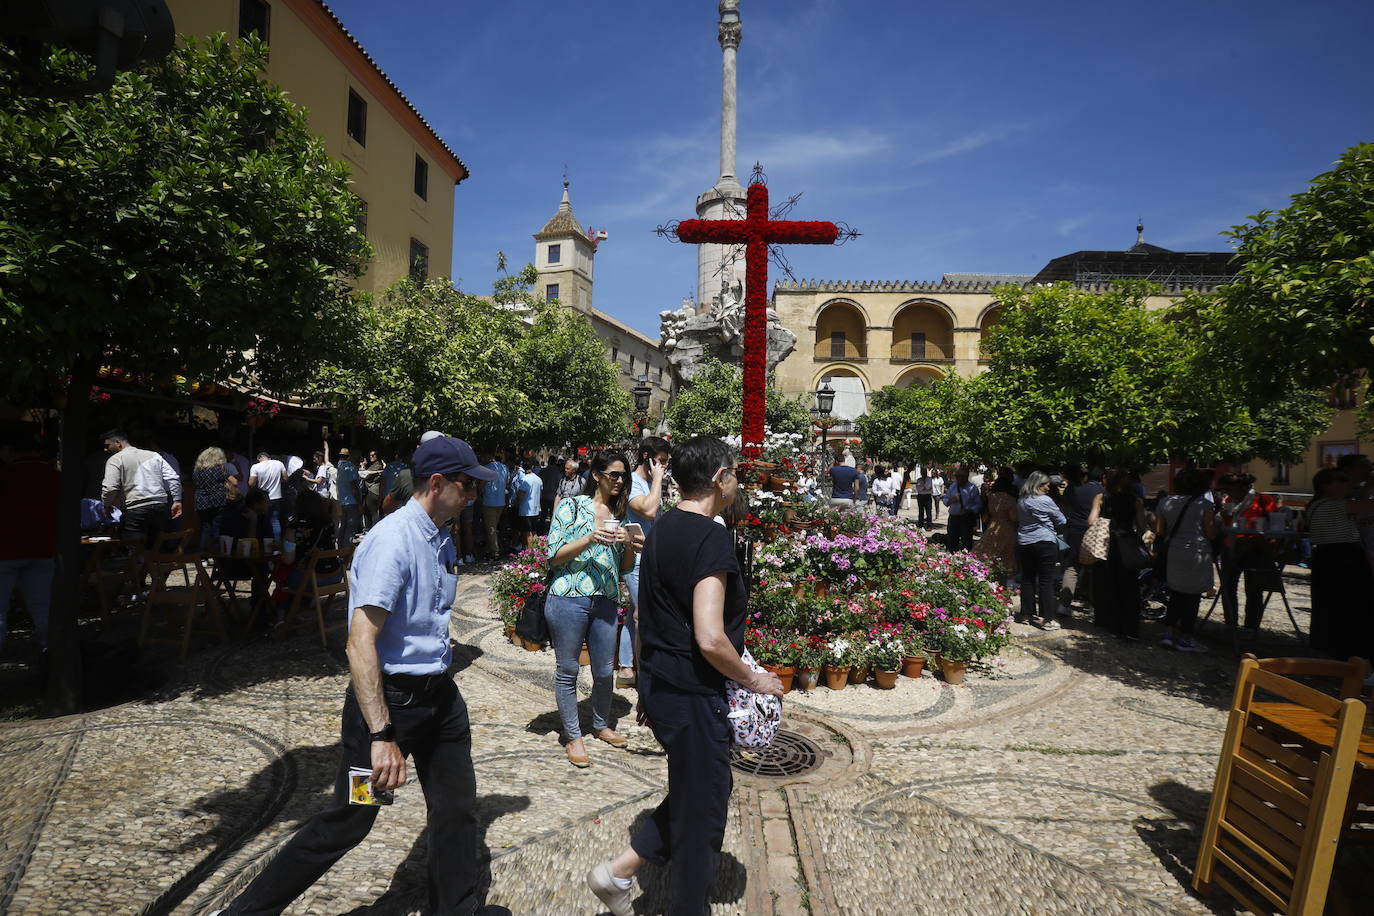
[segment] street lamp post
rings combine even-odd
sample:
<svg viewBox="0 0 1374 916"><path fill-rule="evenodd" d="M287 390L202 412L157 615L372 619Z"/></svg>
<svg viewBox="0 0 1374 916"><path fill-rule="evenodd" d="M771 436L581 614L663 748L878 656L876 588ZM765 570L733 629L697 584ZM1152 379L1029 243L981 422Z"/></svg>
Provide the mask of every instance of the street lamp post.
<svg viewBox="0 0 1374 916"><path fill-rule="evenodd" d="M830 385L829 377L823 377L821 387L815 391L816 406L812 409L816 419L816 425L822 429L820 456L823 460L825 456L828 431L831 424L830 419L836 393Z"/></svg>
<svg viewBox="0 0 1374 916"><path fill-rule="evenodd" d="M631 391L634 397L636 420L640 428L641 439L648 435L647 426L649 418L648 414L652 392L647 382L647 375L640 375L639 384Z"/></svg>

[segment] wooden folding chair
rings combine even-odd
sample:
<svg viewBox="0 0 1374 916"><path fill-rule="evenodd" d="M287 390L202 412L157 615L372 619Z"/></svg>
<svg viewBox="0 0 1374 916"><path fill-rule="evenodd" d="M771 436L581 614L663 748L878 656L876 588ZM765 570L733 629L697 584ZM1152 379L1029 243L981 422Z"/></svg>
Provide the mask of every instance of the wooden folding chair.
<svg viewBox="0 0 1374 916"><path fill-rule="evenodd" d="M174 553L148 557L145 562L153 574L153 582L144 606L139 638L139 647L154 642L180 643L180 660L184 661L188 653L192 634L209 633L226 642L228 638L223 619L221 606L198 554ZM180 636L172 639L160 639L149 636L155 608L168 607L168 623L173 622L179 613L183 613ZM204 617L208 619L209 629L196 629L197 610L204 607ZM183 585L170 585L171 574L180 569L187 583Z"/></svg>
<svg viewBox="0 0 1374 916"><path fill-rule="evenodd" d="M314 605L322 646L327 647L327 632L347 627L347 606L343 622L326 627L325 610L332 597L348 592L348 573L354 546L332 550L313 550L300 586L296 589L286 616L286 625L291 625L297 618L305 601L309 600ZM337 559L342 578L336 583L322 583L319 567L324 560Z"/></svg>
<svg viewBox="0 0 1374 916"><path fill-rule="evenodd" d="M1347 663L1314 659L1287 658L1260 660L1248 654L1242 660L1193 882L1194 889L1205 894L1214 883L1252 912L1317 915L1324 909L1343 824L1348 814L1351 785L1366 712L1365 704L1358 699L1369 666L1354 657ZM1305 741L1282 723L1295 723L1307 718L1331 723L1329 744ZM1342 681L1340 701L1284 675L1337 677ZM1257 688L1282 698L1285 703L1255 703Z"/></svg>

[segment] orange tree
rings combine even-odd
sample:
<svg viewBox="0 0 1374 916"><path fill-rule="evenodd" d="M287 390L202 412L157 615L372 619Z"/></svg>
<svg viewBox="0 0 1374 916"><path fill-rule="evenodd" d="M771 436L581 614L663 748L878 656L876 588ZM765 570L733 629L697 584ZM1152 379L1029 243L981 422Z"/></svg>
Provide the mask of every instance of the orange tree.
<svg viewBox="0 0 1374 916"><path fill-rule="evenodd" d="M267 49L255 41L231 46L221 35L202 45L191 42L155 64L119 74L108 91L67 101L25 97L10 70L0 68L0 348L23 357L0 361L9 392L41 371L69 389L63 424L58 567L51 620L51 669L47 707L69 713L77 705L80 677L76 632L80 556L77 524L91 385L102 362L110 360L136 374L250 379L266 390L284 391L301 381L314 362L353 332L354 312L349 282L363 270L371 249L354 227L361 207L348 189L347 168L329 158L299 109L261 75ZM90 63L66 52L54 52L46 64L55 75L80 76Z"/></svg>

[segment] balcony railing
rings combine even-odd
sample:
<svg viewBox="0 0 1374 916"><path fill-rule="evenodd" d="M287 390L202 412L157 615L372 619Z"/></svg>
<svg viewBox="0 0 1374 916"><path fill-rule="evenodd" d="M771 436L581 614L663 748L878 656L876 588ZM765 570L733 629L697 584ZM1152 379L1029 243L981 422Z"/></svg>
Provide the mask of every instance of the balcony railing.
<svg viewBox="0 0 1374 916"><path fill-rule="evenodd" d="M891 359L895 362L953 362L952 345L944 345L938 342L927 341L922 345L913 346L912 340L894 342L891 351Z"/></svg>
<svg viewBox="0 0 1374 916"><path fill-rule="evenodd" d="M838 360L855 361L867 360L866 351L851 341L846 341L842 344L827 340L817 344L814 349L814 359L822 361Z"/></svg>

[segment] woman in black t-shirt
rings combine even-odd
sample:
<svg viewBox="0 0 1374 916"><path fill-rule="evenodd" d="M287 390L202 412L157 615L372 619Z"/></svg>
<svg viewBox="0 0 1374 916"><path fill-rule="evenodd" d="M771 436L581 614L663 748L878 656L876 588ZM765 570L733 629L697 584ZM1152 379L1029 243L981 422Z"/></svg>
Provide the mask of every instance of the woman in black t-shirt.
<svg viewBox="0 0 1374 916"><path fill-rule="evenodd" d="M671 884L668 914L703 914L724 836L732 781L729 765L731 738L724 687L728 678L760 693L782 697L781 684L773 674L753 671L741 658L748 599L731 535L715 518L734 501L738 487L730 447L711 437L695 437L672 450L673 473L684 497L655 523L641 555L638 615L640 719L647 721L668 756L669 794L625 848L612 860L596 865L587 876L588 886L613 914L631 914L631 879L644 862L669 863Z"/></svg>

